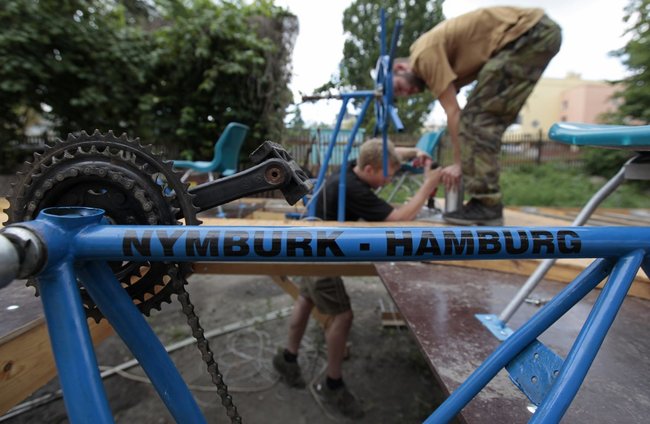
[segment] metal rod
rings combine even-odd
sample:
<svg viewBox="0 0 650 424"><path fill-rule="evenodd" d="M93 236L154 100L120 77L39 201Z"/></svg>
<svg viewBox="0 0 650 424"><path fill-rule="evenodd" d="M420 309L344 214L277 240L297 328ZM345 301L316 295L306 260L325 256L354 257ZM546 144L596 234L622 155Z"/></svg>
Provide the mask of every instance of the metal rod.
<svg viewBox="0 0 650 424"><path fill-rule="evenodd" d="M554 264L556 259L547 259L542 261L501 313L498 318L504 326L511 318L525 300L535 288ZM596 193L592 197L582 209L571 225L574 226L581 226L586 222L593 212L600 204L604 200L620 186L624 180L625 166L634 159L630 159L626 164L622 166L618 173L614 176Z"/></svg>
<svg viewBox="0 0 650 424"><path fill-rule="evenodd" d="M357 117L355 124L347 142L342 159L340 170L338 200L337 220L341 222L345 221L346 191L346 183L347 185L346 176L348 159L357 133L364 118L371 100L371 97L367 97L365 100L360 113Z"/></svg>
<svg viewBox="0 0 650 424"><path fill-rule="evenodd" d="M329 145L323 162L321 165L317 179L316 185L314 187L314 192L318 192L324 183L326 173L332 153L336 144L336 139L340 129L341 124L347 108L349 97L345 97L342 104L339 112L334 130L332 133ZM315 216L316 208L318 201L310 202L308 215L311 217Z"/></svg>

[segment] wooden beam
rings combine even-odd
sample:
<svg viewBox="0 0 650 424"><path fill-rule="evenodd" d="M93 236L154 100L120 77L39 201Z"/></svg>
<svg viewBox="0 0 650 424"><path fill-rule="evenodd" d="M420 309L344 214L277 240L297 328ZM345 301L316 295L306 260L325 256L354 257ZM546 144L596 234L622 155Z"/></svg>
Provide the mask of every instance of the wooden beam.
<svg viewBox="0 0 650 424"><path fill-rule="evenodd" d="M244 262L234 262L210 263L198 262L193 264L194 273L205 274L257 275L282 276L290 275L295 276L372 276L377 275L374 265L370 263L274 263Z"/></svg>
<svg viewBox="0 0 650 424"><path fill-rule="evenodd" d="M444 265L482 269L526 276L530 276L538 266L539 262L538 260L527 259L529 260L483 260L461 261L435 261L430 263ZM578 274L584 270L590 261L587 259L581 259L577 260L558 260L544 277L549 280L565 283L569 283L573 281ZM643 271L639 271L627 295L650 300L650 281ZM601 282L598 287L602 288L604 282Z"/></svg>
<svg viewBox="0 0 650 424"><path fill-rule="evenodd" d="M2 396L0 396L0 413L4 414L12 407L20 402L51 380L56 376L56 368L53 357L48 333L44 318L39 319L2 338L0 345L0 382L2 389ZM98 344L114 332L106 320L102 320L99 325L91 320L89 326L94 345Z"/></svg>

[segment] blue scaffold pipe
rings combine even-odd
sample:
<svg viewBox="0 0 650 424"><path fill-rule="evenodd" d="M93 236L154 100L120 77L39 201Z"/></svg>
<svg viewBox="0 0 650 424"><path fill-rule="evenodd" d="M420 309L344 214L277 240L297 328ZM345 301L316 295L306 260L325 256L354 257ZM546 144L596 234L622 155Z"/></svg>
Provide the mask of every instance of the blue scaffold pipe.
<svg viewBox="0 0 650 424"><path fill-rule="evenodd" d="M330 141L322 164L321 162L319 173L312 193L319 193L321 187L324 183L325 178L330 159L335 147L337 138L343 118L347 109L347 105L350 99L350 96L344 96L342 105L339 112L334 130L331 135ZM312 217L315 216L317 203L317 199L312 199L308 206L308 215Z"/></svg>
<svg viewBox="0 0 650 424"><path fill-rule="evenodd" d="M346 176L348 163L348 159L358 131L367 111L369 105L373 97L367 97L365 100L360 113L356 120L355 124L350 135L344 152L340 170L339 182L338 201L337 220L341 222L345 221L346 191Z"/></svg>

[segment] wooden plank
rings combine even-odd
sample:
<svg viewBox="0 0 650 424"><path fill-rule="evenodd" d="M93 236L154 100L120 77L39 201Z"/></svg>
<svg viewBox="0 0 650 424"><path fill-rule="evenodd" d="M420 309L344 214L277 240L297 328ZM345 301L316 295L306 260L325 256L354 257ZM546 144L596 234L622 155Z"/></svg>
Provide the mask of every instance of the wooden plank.
<svg viewBox="0 0 650 424"><path fill-rule="evenodd" d="M258 275L281 276L287 275L296 276L373 276L377 274L373 263L271 263L249 262L221 262L223 263L195 262L193 268L195 273L206 274Z"/></svg>
<svg viewBox="0 0 650 424"><path fill-rule="evenodd" d="M2 395L0 399L0 413L5 413L12 407L26 398L56 376L56 369L45 322L42 316L39 320L33 321L29 328L22 328L13 335L5 336L0 344L0 384ZM96 345L113 333L112 327L104 320L99 323L88 321L93 342Z"/></svg>
<svg viewBox="0 0 650 424"><path fill-rule="evenodd" d="M7 199L3 197L0 197L0 226L4 226L4 224L7 220L9 216L3 211L9 207L9 203Z"/></svg>
<svg viewBox="0 0 650 424"><path fill-rule="evenodd" d="M430 262L444 265L491 270L506 273L526 276L530 276L536 269L540 261L538 260L527 259L525 260L489 260L461 261L446 261ZM572 259L570 260L558 260L545 276L546 279L563 283L569 283L573 281L578 274L584 270L591 260L587 259ZM639 271L627 295L650 300L650 281L643 271ZM605 284L603 282L597 287L601 287Z"/></svg>
<svg viewBox="0 0 650 424"><path fill-rule="evenodd" d="M0 413L4 413L10 408L30 395L56 376L56 370L51 351L50 342L45 322L40 298L36 297L34 288L25 286L25 280L16 280L2 289L0 299L0 310L2 314L0 321L0 394ZM90 318L89 325L94 344L98 344L114 331L104 319L99 326Z"/></svg>

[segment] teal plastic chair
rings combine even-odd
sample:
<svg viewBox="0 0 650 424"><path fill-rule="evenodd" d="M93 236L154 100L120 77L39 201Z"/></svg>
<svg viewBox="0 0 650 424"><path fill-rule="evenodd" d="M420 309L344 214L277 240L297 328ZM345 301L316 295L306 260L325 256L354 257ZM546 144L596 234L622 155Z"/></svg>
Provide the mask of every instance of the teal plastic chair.
<svg viewBox="0 0 650 424"><path fill-rule="evenodd" d="M213 160L209 161L192 161L174 160L173 165L177 168L187 170L180 180L185 181L193 173L208 173L209 181L213 181L216 177L228 176L237 172L240 151L250 127L240 123L233 122L228 124L215 144Z"/></svg>

